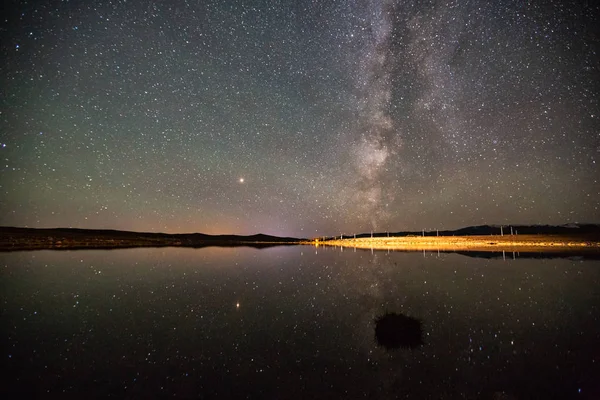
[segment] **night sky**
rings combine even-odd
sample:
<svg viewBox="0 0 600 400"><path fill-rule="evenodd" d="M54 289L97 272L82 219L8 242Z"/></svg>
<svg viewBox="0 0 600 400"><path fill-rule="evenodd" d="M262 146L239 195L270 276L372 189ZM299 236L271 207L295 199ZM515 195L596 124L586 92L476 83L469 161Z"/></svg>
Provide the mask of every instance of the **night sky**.
<svg viewBox="0 0 600 400"><path fill-rule="evenodd" d="M452 229L474 224L600 222L600 115L599 6L565 1L352 1L120 1L8 1L1 10L0 183L0 226L106 228L165 232L250 233L303 236L391 230Z"/></svg>

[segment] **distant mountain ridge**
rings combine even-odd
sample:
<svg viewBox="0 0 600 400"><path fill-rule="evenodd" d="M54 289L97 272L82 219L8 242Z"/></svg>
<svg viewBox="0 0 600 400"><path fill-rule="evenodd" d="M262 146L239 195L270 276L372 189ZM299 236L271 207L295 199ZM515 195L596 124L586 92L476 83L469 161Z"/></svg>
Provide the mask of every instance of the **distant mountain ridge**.
<svg viewBox="0 0 600 400"><path fill-rule="evenodd" d="M549 235L570 234L596 234L600 233L600 225L596 224L579 224L569 223L571 224L557 225L483 225L467 227L452 231L455 235L482 235L499 234L501 227L504 234L510 233L511 228L515 234L545 234Z"/></svg>
<svg viewBox="0 0 600 400"><path fill-rule="evenodd" d="M276 245L297 244L307 240L288 237L280 237L263 234L257 234L245 236L239 235L211 235L199 233L170 234L162 233L122 231L105 229L53 228L36 228L0 227L0 250L7 251L34 249L68 249L91 248L157 247L168 246L193 247L220 246L245 246L263 248Z"/></svg>
<svg viewBox="0 0 600 400"><path fill-rule="evenodd" d="M180 233L176 234L149 232L144 232L126 231L107 229L92 229L70 228L33 228L11 227L0 227L0 234L4 235L9 234L15 234L20 235L29 234L37 236L44 235L66 235L75 237L80 236L87 236L91 235L101 237L121 238L144 237L153 238L164 237L182 239L216 240L216 241L225 240L264 241L297 241L303 239L288 237L280 237L260 233L251 235L228 235L222 234L216 235L212 235L200 233Z"/></svg>
<svg viewBox="0 0 600 400"><path fill-rule="evenodd" d="M497 225L484 225L470 226L454 230L433 230L411 231L366 233L356 234L356 238L372 237L379 237L394 236L398 237L407 236L466 236L511 234L511 227L513 234L520 235L534 235L538 234L551 235L583 235L587 236L600 237L600 224L588 224L571 223L562 225L521 225L517 224ZM353 235L343 235L348 238L355 236Z"/></svg>

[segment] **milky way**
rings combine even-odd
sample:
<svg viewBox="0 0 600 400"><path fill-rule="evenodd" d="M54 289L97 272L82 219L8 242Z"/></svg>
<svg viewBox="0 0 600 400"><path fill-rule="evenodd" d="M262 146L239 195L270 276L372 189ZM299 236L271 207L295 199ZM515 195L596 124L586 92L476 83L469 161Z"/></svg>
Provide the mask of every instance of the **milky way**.
<svg viewBox="0 0 600 400"><path fill-rule="evenodd" d="M388 140L392 137L400 138L400 134L393 131L393 122L389 114L391 95L391 71L390 48L391 30L390 11L387 4L380 2L375 2L369 6L367 43L363 52L362 58L359 62L359 71L357 84L359 93L357 103L359 116L361 120L358 127L361 131L361 137L356 145L354 157L356 161L359 180L353 199L354 203L361 207L360 214L367 217L371 222L372 228L377 229L379 221L387 219L389 215L382 206L385 194L385 201L389 204L393 199L393 193L388 191L384 192L381 176L386 167L387 160L394 145L388 146Z"/></svg>
<svg viewBox="0 0 600 400"><path fill-rule="evenodd" d="M598 159L600 152L598 26L599 7L548 0L529 4L518 1L487 2L391 1L186 2L177 0L166 2L12 2L5 5L1 23L2 95L0 122L0 225L43 227L63 226L176 232L265 233L302 236L384 230L450 229L480 223L536 223L599 222L600 190Z"/></svg>

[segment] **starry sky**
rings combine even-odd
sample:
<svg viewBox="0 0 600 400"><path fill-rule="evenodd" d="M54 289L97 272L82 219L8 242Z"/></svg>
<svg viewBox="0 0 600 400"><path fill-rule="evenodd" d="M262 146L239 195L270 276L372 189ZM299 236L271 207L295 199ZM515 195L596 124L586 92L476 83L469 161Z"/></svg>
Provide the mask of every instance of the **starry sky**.
<svg viewBox="0 0 600 400"><path fill-rule="evenodd" d="M1 11L0 182L0 226L104 228L166 232L249 233L301 236L392 230L451 229L474 224L600 222L600 115L599 6L560 1L391 1L379 0L315 1L293 0L269 1L7 1Z"/></svg>

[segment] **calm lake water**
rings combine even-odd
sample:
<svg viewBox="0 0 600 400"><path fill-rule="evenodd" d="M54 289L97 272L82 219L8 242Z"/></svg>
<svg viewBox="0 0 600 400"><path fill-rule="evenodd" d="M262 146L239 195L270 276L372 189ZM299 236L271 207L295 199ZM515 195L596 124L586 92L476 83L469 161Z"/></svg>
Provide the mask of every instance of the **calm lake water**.
<svg viewBox="0 0 600 400"><path fill-rule="evenodd" d="M454 254L355 251L297 246L262 249L242 248L178 248L0 253L2 329L2 398L160 398L164 397L195 398L309 399L326 398L465 398L469 399L600 398L600 262L563 259L527 259L506 255L506 260L477 258ZM388 350L375 341L375 318L393 312L420 319L424 344L416 348Z"/></svg>

